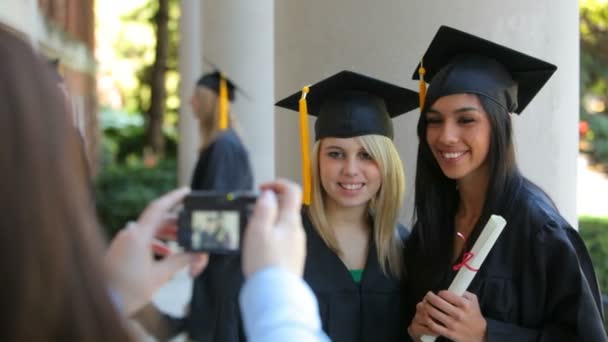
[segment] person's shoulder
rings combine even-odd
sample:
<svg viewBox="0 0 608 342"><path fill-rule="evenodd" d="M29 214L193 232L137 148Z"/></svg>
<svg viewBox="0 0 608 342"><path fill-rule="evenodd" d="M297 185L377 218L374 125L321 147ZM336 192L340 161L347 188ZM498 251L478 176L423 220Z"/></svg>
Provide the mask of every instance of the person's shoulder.
<svg viewBox="0 0 608 342"><path fill-rule="evenodd" d="M216 138L216 142L225 143L238 144L242 144L242 142L238 134L232 129L227 129L217 133Z"/></svg>
<svg viewBox="0 0 608 342"><path fill-rule="evenodd" d="M570 230L574 230L571 226L559 212L554 203L546 193L533 183L526 181L522 189L520 196L520 200L525 208L522 208L519 212L522 217L525 217L526 225L532 229L531 233L536 234L547 235L551 236L567 238Z"/></svg>
<svg viewBox="0 0 608 342"><path fill-rule="evenodd" d="M228 129L221 132L218 132L214 140L210 146L211 148L221 150L230 150L235 152L242 151L246 151L245 147L239 136L237 135L235 131L231 129Z"/></svg>

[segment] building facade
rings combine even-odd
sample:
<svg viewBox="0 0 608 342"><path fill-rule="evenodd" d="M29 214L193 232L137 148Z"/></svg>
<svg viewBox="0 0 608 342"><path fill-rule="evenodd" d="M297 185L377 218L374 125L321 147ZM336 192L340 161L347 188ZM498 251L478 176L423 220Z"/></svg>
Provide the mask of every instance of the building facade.
<svg viewBox="0 0 608 342"><path fill-rule="evenodd" d="M0 23L8 27L27 40L45 57L49 59L59 59L59 71L65 80L68 89L73 110L74 122L84 139L91 168L95 172L98 167L100 136L97 117L96 87L94 49L94 0L2 0L0 4Z"/></svg>

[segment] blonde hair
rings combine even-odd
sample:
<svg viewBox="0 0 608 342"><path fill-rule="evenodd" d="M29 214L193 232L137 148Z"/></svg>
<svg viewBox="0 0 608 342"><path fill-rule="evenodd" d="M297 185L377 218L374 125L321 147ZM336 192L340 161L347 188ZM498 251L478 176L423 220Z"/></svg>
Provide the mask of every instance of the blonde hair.
<svg viewBox="0 0 608 342"><path fill-rule="evenodd" d="M366 135L355 138L373 158L379 167L382 177L382 184L378 192L368 203L368 211L373 218L373 237L376 245L377 255L382 271L386 274L391 274L398 279L402 274L402 242L396 229L398 214L405 194L405 178L401 160L391 139L380 135ZM328 247L337 254L341 253L333 231L329 225L324 202L325 192L321 185L319 159L321 140L315 142L311 156L312 178L312 201L308 211L310 218L318 233Z"/></svg>

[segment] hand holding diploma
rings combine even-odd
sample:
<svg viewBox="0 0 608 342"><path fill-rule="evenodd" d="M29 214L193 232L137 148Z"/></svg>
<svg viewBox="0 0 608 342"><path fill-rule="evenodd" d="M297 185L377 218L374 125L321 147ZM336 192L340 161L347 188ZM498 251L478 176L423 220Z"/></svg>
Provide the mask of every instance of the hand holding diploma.
<svg viewBox="0 0 608 342"><path fill-rule="evenodd" d="M437 337L431 335L441 335L456 341L485 341L486 322L481 314L477 297L473 294L466 291L483 262L495 243L506 224L505 220L501 216L492 215L470 252L464 253L462 261L455 266L459 271L447 291L441 291L436 295L430 291L416 307L416 314L408 330L413 339L419 337L422 342L434 342Z"/></svg>

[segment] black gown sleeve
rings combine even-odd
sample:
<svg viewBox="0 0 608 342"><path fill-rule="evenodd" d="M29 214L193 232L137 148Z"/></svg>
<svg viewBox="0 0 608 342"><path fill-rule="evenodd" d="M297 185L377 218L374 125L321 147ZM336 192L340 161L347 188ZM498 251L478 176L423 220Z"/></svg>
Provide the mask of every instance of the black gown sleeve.
<svg viewBox="0 0 608 342"><path fill-rule="evenodd" d="M574 230L569 227L564 228L555 223L551 222L542 227L534 236L534 243L533 260L529 260L532 271L528 282L522 284L529 289L520 289L524 291L533 291L537 298L533 298L529 305L543 305L545 321L540 328L534 329L510 323L487 319L488 341L540 341L544 342L567 341L608 341L603 327L601 309L593 291L598 288L595 276L584 271L590 268L588 255L585 249L581 250L570 240L568 230Z"/></svg>

